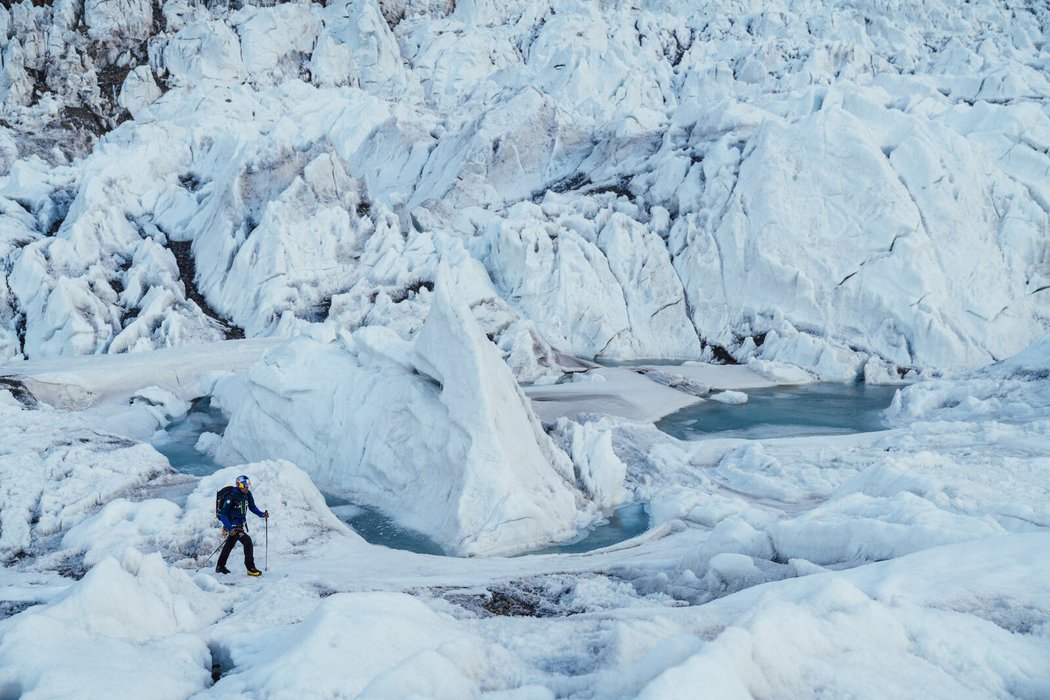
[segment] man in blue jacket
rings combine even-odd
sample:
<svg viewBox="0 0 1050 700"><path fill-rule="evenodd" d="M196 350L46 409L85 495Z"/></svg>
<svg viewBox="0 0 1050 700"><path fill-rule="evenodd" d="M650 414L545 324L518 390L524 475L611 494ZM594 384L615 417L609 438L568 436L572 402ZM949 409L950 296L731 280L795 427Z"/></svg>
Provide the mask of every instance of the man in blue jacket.
<svg viewBox="0 0 1050 700"><path fill-rule="evenodd" d="M245 564L248 575L258 576L262 573L255 567L253 553L253 543L247 532L246 515L248 510L262 518L269 518L268 511L261 511L256 507L253 495L250 490L250 481L247 476L241 475L236 478L235 488L229 489L221 501L218 516L228 537L222 548L215 571L221 574L227 574L231 572L226 567L226 562L236 543L240 541L243 547Z"/></svg>

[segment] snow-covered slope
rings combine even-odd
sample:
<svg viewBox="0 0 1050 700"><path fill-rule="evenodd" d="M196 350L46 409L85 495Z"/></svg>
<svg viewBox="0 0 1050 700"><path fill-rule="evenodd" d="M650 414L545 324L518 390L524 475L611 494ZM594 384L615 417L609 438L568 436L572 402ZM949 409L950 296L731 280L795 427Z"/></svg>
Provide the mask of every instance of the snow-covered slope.
<svg viewBox="0 0 1050 700"><path fill-rule="evenodd" d="M732 356L790 361L828 378L883 378L908 368L979 366L1016 352L1048 328L1049 127L1045 6L994 2L705 4L684 3L435 3L352 1L213 8L177 0L154 4L60 0L52 5L15 4L0 10L0 93L6 116L0 127L0 247L7 286L0 310L0 346L5 357L129 351L240 335L287 334L329 319L345 329L381 324L409 338L423 323L438 262L468 254L481 263L477 283L494 291L475 313L522 379L550 374L552 350L610 358Z"/></svg>

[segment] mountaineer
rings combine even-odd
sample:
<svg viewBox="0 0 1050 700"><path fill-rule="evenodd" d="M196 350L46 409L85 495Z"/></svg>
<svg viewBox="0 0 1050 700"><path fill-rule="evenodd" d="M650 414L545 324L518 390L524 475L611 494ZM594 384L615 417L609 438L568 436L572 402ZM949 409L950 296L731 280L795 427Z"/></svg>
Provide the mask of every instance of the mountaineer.
<svg viewBox="0 0 1050 700"><path fill-rule="evenodd" d="M248 575L257 577L262 573L255 567L252 538L248 535L246 517L248 509L261 518L269 519L269 511L260 511L256 506L251 490L250 480L245 474L236 477L235 486L227 486L217 492L216 513L224 528L223 533L227 538L223 546L215 570L219 574L227 574L231 572L226 567L226 562L236 543L240 541L244 550L244 560Z"/></svg>

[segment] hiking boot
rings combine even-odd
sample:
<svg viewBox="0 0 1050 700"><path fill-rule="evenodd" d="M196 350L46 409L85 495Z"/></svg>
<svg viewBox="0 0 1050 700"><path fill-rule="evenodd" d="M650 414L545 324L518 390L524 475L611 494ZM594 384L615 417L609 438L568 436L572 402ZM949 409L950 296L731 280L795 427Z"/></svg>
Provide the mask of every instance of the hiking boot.
<svg viewBox="0 0 1050 700"><path fill-rule="evenodd" d="M231 573L229 569L224 566L218 565L215 569L216 573L223 574L227 574Z"/></svg>
<svg viewBox="0 0 1050 700"><path fill-rule="evenodd" d="M250 576L260 576L262 572L255 568L248 568L246 573Z"/></svg>

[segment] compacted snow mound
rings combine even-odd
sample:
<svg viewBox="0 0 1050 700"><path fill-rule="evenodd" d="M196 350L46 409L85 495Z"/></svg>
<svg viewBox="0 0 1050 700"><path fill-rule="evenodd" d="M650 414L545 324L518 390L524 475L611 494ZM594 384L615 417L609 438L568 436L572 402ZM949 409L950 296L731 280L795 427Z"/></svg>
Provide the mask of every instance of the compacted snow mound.
<svg viewBox="0 0 1050 700"><path fill-rule="evenodd" d="M237 673L220 680L214 691L226 694L253 694L261 691L276 696L414 697L459 698L478 696L482 661L507 652L493 649L451 617L435 613L414 597L395 593L373 592L360 594L337 594L323 600L305 619L291 626L264 631L255 642L237 651ZM322 674L294 673L289 670L304 667L328 669Z"/></svg>
<svg viewBox="0 0 1050 700"><path fill-rule="evenodd" d="M206 642L193 633L216 621L223 613L222 601L200 589L185 572L166 565L159 554L146 555L129 548L120 559L106 558L55 601L0 622L0 690L17 697L97 697L130 698L141 696L144 689L129 680L148 674L149 696L159 698L183 698L205 689L210 683L211 656ZM113 682L115 678L124 679L120 685Z"/></svg>
<svg viewBox="0 0 1050 700"><path fill-rule="evenodd" d="M170 561L197 566L221 543L220 525L214 514L216 492L225 486L232 486L238 474L246 474L252 481L257 508L271 512L269 524L250 513L248 517L248 530L260 548L256 564L262 568L264 554L261 548L264 536L275 552L299 554L307 543L316 544L333 537L357 538L328 508L322 496L307 474L288 462L275 460L241 465L222 469L200 480L186 499L184 508L167 499L155 498L139 501L120 498L110 501L96 514L73 527L63 537L60 545L67 555L82 557L83 564L89 568L108 556L117 556L126 547L162 552ZM239 549L230 568L236 568L240 558Z"/></svg>
<svg viewBox="0 0 1050 700"><path fill-rule="evenodd" d="M49 554L62 534L97 511L107 502L170 470L163 457L149 446L100 432L82 421L63 417L41 416L42 411L25 411L5 405L0 407L0 426L7 437L7 447L0 459L0 559Z"/></svg>
<svg viewBox="0 0 1050 700"><path fill-rule="evenodd" d="M571 462L548 438L499 354L449 288L455 278L448 270L439 279L427 320L414 341L406 343L384 329L368 328L322 341L298 338L268 353L249 371L245 384L232 382L219 389L219 398L232 416L217 458L228 461L282 456L305 468L322 487L393 514L405 524L430 535L451 554L468 555L513 552L570 536L580 523L589 498L576 483ZM603 482L595 476L588 483Z"/></svg>
<svg viewBox="0 0 1050 700"><path fill-rule="evenodd" d="M847 572L826 573L756 588L683 613L675 630L688 634L695 645L683 645L680 637L662 639L649 653L676 660L648 681L637 697L651 699L694 697L698 687L718 698L745 698L759 696L812 697L822 695L865 698L925 696L943 698L1004 696L1043 697L1050 689L1046 659L1048 595L1034 580L1047 574L1047 559L1038 553L1050 537L1043 533L994 538L939 548Z"/></svg>

